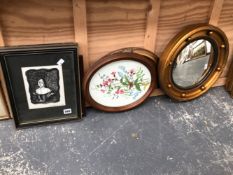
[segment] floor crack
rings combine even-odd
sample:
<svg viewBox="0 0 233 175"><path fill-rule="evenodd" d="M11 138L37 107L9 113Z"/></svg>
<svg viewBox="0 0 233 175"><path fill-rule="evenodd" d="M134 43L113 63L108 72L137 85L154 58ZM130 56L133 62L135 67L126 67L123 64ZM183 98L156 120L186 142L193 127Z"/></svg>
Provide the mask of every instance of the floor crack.
<svg viewBox="0 0 233 175"><path fill-rule="evenodd" d="M114 131L113 132L111 135L106 138L94 149L82 160L84 161L94 153L100 148L101 148L103 144L107 141L120 130L129 122L129 119L127 120L122 124L118 127L120 128L118 128Z"/></svg>

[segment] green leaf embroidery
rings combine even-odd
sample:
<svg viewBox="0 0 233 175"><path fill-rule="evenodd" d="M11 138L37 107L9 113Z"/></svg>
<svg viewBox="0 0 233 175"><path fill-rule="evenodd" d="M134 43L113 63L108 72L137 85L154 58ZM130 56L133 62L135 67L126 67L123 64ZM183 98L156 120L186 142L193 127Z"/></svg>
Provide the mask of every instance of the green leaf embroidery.
<svg viewBox="0 0 233 175"><path fill-rule="evenodd" d="M120 81L122 85L129 85L127 83L123 81L123 78L121 78Z"/></svg>
<svg viewBox="0 0 233 175"><path fill-rule="evenodd" d="M145 79L145 75L143 70L140 66L139 68L133 69L133 73L130 71L126 71L121 73L121 76L117 74L116 75L110 82L108 76L103 76L100 78L104 81L109 81L109 82L108 84L103 86L99 84L100 85L96 85L97 89L101 89L104 88L105 90L105 94L107 94L114 97L115 96L117 91L121 90L125 93L121 94L116 94L118 95L131 96L132 98L132 93L137 92L135 91L140 92L144 90L148 87L150 83L149 83L148 79Z"/></svg>
<svg viewBox="0 0 233 175"><path fill-rule="evenodd" d="M124 77L126 80L127 82L127 86L130 82L126 75Z"/></svg>
<svg viewBox="0 0 233 175"><path fill-rule="evenodd" d="M140 84L139 83L135 83L135 86L138 91L141 91Z"/></svg>

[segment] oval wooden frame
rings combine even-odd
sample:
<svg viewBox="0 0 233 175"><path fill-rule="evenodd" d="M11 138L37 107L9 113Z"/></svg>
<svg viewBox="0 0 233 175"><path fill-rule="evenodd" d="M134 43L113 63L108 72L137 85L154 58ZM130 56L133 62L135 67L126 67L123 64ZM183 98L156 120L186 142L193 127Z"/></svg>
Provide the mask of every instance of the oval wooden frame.
<svg viewBox="0 0 233 175"><path fill-rule="evenodd" d="M113 53L115 54L110 54L103 57L90 67L89 71L86 74L84 78L83 89L85 97L88 103L93 107L100 110L108 112L119 112L129 110L133 108L134 108L142 103L148 98L155 88L156 83L157 85L156 70L156 66L154 61L149 58L145 56L134 53ZM117 107L110 107L102 105L98 103L90 96L89 89L89 85L90 81L93 76L99 69L108 64L116 61L120 61L121 60L131 60L139 62L147 67L150 72L151 76L151 83L149 88L145 94L141 98L134 102L128 105Z"/></svg>
<svg viewBox="0 0 233 175"><path fill-rule="evenodd" d="M164 91L167 95L176 100L181 101L186 101L191 100L198 97L207 91L217 80L221 74L225 66L228 57L229 51L229 45L228 40L226 36L223 31L216 27L208 24L199 24L195 25L189 26L175 36L169 43L162 54L158 69L159 71L159 78L160 86ZM177 85L173 83L172 76L172 68L174 60L176 59L178 55L184 47L195 40L203 38L211 41L212 45L214 43L214 47L216 55L214 55L216 61L214 66L205 78L197 85L187 89L178 87Z"/></svg>

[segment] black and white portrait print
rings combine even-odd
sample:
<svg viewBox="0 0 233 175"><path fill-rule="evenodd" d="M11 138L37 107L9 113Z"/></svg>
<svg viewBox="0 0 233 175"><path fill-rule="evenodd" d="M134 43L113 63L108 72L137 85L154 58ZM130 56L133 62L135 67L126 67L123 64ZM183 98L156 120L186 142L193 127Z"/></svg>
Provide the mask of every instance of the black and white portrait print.
<svg viewBox="0 0 233 175"><path fill-rule="evenodd" d="M55 69L41 69L37 70L33 69L26 71L26 75L29 86L30 99L33 104L35 104L42 103L42 104L54 102L58 102L60 98L59 89L59 73L58 69L54 68Z"/></svg>
<svg viewBox="0 0 233 175"><path fill-rule="evenodd" d="M22 71L25 88L29 109L34 109L52 107L60 106L64 106L65 104L64 84L63 79L62 66L60 65L56 65L54 66L43 66L29 67L25 67L21 68Z"/></svg>

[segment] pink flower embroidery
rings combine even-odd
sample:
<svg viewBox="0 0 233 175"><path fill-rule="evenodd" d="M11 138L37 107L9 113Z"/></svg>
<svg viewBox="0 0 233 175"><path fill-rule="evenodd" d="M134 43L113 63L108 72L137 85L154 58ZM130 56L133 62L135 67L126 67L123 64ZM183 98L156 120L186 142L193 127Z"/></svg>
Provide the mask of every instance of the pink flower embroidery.
<svg viewBox="0 0 233 175"><path fill-rule="evenodd" d="M103 86L108 86L109 82L108 81L104 81L103 84Z"/></svg>
<svg viewBox="0 0 233 175"><path fill-rule="evenodd" d="M134 69L131 69L130 72L132 74L136 73L135 72Z"/></svg>
<svg viewBox="0 0 233 175"><path fill-rule="evenodd" d="M114 71L111 73L114 78L116 76L116 72Z"/></svg>
<svg viewBox="0 0 233 175"><path fill-rule="evenodd" d="M141 85L144 84L149 84L148 80L144 79L143 69L139 68L135 68L135 67L127 69L127 65L123 66L119 66L119 71L111 70L110 74L106 74L100 75L101 83L96 85L96 88L100 91L98 92L104 95L107 95L112 96L114 100L115 99L119 98L121 96L126 96L135 98L138 95L131 95L134 94L139 94L141 91Z"/></svg>
<svg viewBox="0 0 233 175"><path fill-rule="evenodd" d="M114 93L119 94L124 94L124 90L119 89Z"/></svg>

